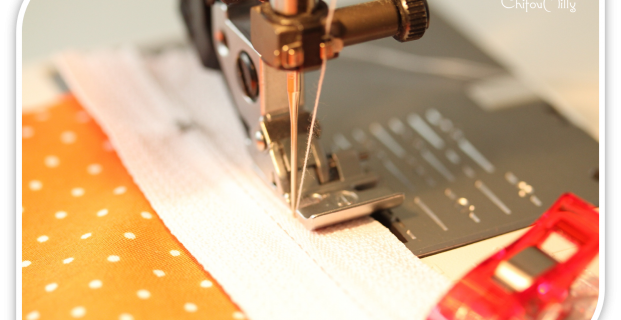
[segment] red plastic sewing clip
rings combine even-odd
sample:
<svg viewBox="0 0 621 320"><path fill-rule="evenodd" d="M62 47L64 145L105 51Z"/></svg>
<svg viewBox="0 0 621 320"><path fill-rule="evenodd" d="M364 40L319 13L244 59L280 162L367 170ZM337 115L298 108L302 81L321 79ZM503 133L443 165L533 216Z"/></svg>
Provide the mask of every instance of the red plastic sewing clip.
<svg viewBox="0 0 621 320"><path fill-rule="evenodd" d="M544 313L563 302L568 294L570 286L599 252L599 214L593 205L585 202L573 194L564 194L534 225L529 231L518 240L489 258L472 270L453 287L434 308L428 317L429 320L463 320L540 319ZM543 248L544 243L554 232L577 246L577 250L569 257L560 261L547 254ZM563 319L562 312L551 319Z"/></svg>

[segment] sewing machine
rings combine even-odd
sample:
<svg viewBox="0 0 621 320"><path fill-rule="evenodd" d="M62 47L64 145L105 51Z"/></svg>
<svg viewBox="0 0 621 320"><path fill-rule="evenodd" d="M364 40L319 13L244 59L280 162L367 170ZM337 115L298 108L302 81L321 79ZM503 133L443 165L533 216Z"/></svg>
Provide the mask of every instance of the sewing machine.
<svg viewBox="0 0 621 320"><path fill-rule="evenodd" d="M335 10L331 35L325 35L325 22L329 10L323 1L283 1L260 4L254 1L231 3L182 2L184 15L204 65L208 67L221 66L249 138L255 142L248 148L263 177L285 201L293 202L292 178L304 170L309 169L308 178L302 186L302 202L294 214L308 229L315 229L401 205L405 195L378 184L379 176L363 167L359 152L344 150L327 154L320 139L311 140L312 156L305 169L295 165L304 163L303 153L289 147L296 137L298 146L305 146L311 119L303 110L297 118L290 118L287 91L287 71L305 71L317 69L324 59L333 59L346 46L390 36L402 41L420 39L429 25L428 10L425 0L411 1L407 4L391 0L381 0ZM291 126L294 121L298 122L298 132ZM211 24L212 28L207 30L202 26Z"/></svg>
<svg viewBox="0 0 621 320"><path fill-rule="evenodd" d="M313 229L369 214L383 224L410 250L424 262L457 283L472 268L522 235L562 193L569 191L598 206L598 143L532 92L527 90L501 65L468 40L440 16L428 17L435 11L425 8L424 38L405 44L383 38L403 34L402 4L383 1L341 8L335 11L332 37L322 36L327 12L325 4L317 4L316 17L301 9L303 17L276 14L272 3L244 2L233 4L182 1L182 7L192 38L204 66L221 69L248 139L247 152L252 155L258 173L265 180L265 187L271 189L285 202L291 202L291 128L287 98L287 74L292 70L301 70L304 74L297 133L300 149L305 147L318 74L317 70L325 58L329 60L319 112L320 130L311 145L313 152L307 168L297 167L297 171L308 170L301 204L294 214L307 228ZM572 253L572 244L559 237L545 250L516 258L502 266L548 267L551 260ZM598 261L596 257L588 268L597 287ZM505 274L503 284L521 288ZM298 152L298 165L302 164L303 152Z"/></svg>
<svg viewBox="0 0 621 320"><path fill-rule="evenodd" d="M222 69L248 138L248 149L267 188L271 188L286 202L290 201L290 179L292 170L308 170L296 216L310 230L370 214L387 227L417 256L422 257L481 241L528 227L564 192L572 192L593 204L598 205L598 142L557 114L555 109L530 92L524 90L506 70L439 18L430 19L429 8L425 0L402 1L378 0L335 9L330 35L325 35L325 23L328 13L327 5L321 1L219 2L182 0L181 9L192 40L205 67ZM287 97L287 71L298 70L305 74L301 104L307 107L314 101L318 69L324 59L329 60L319 111L320 130L311 145L312 152L307 168L301 168L304 152L298 152L298 167L291 169L291 136ZM298 146L305 148L310 122L310 113L301 109L298 119ZM383 38L392 37L401 42L420 39L406 44ZM516 231L510 240L524 231ZM492 245L486 253L501 245Z"/></svg>

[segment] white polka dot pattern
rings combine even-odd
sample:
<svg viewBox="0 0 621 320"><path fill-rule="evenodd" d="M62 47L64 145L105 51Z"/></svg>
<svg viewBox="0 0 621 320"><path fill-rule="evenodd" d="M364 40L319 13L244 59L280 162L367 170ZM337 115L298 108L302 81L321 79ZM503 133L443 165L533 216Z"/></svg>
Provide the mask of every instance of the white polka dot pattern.
<svg viewBox="0 0 621 320"><path fill-rule="evenodd" d="M141 212L141 216L146 219L150 219L152 218L152 214L148 212Z"/></svg>
<svg viewBox="0 0 621 320"><path fill-rule="evenodd" d="M48 155L44 160L45 165L50 168L54 168L58 166L60 163L60 161L58 157L52 155Z"/></svg>
<svg viewBox="0 0 621 320"><path fill-rule="evenodd" d="M32 311L26 315L26 320L38 320L40 317L40 313L37 311Z"/></svg>
<svg viewBox="0 0 621 320"><path fill-rule="evenodd" d="M97 289L102 287L103 284L101 280L95 279L96 280L92 280L89 284L89 288L93 289Z"/></svg>
<svg viewBox="0 0 621 320"><path fill-rule="evenodd" d="M36 180L32 180L31 182L30 180L29 186L32 191L37 191L42 189L43 185L41 181Z"/></svg>
<svg viewBox="0 0 621 320"><path fill-rule="evenodd" d="M87 168L87 172L91 175L96 175L102 172L102 166L98 164L90 164Z"/></svg>
<svg viewBox="0 0 621 320"><path fill-rule="evenodd" d="M85 314L86 316L86 308L82 306L78 306L74 308L73 308L70 313L72 317L77 318L82 318Z"/></svg>
<svg viewBox="0 0 621 320"><path fill-rule="evenodd" d="M63 218L67 217L67 212L63 211L59 211L55 213L55 217L58 219L65 219Z"/></svg>
<svg viewBox="0 0 621 320"><path fill-rule="evenodd" d="M119 316L119 320L134 320L134 318L131 314L125 313L124 313Z"/></svg>
<svg viewBox="0 0 621 320"><path fill-rule="evenodd" d="M137 291L137 296L141 299L148 299L151 295L149 291L147 290L142 289Z"/></svg>
<svg viewBox="0 0 621 320"><path fill-rule="evenodd" d="M75 133L71 131L66 131L61 134L60 138L63 144L71 144L75 142L77 138Z"/></svg>
<svg viewBox="0 0 621 320"><path fill-rule="evenodd" d="M58 288L58 284L56 283L51 283L45 286L45 291L50 292L54 291L55 290Z"/></svg>
<svg viewBox="0 0 621 320"><path fill-rule="evenodd" d="M88 114L74 105L61 105L43 113L23 116L22 137L23 154L22 171L22 301L25 320L91 318L128 320L137 319L190 319L194 318L229 319L236 308L218 286L208 290L196 285L209 276L197 262L188 254L155 216L153 210L121 163L109 142ZM190 314L182 307L191 298L198 310ZM170 255L171 250L176 250L178 256Z"/></svg>
<svg viewBox="0 0 621 320"><path fill-rule="evenodd" d="M71 191L71 195L75 197L80 197L84 195L85 194L85 190L83 188L79 188L79 187L77 188L73 188Z"/></svg>
<svg viewBox="0 0 621 320"><path fill-rule="evenodd" d="M33 128L29 126L23 126L22 129L22 138L24 139L28 139L34 136L35 133Z"/></svg>
<svg viewBox="0 0 621 320"><path fill-rule="evenodd" d="M126 188L125 186L118 186L120 187L116 187L113 191L114 194L116 195L120 195L125 193L127 189Z"/></svg>
<svg viewBox="0 0 621 320"><path fill-rule="evenodd" d="M195 312L199 309L198 308L194 303L189 303L189 302L184 305L184 309L188 312Z"/></svg>

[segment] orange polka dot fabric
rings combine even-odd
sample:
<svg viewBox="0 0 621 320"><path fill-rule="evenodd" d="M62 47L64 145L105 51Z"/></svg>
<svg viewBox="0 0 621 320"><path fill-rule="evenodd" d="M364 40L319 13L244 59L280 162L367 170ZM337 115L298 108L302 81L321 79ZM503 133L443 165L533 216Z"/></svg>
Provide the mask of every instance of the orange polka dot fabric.
<svg viewBox="0 0 621 320"><path fill-rule="evenodd" d="M142 319L245 319L243 315L213 279L179 242L171 235L127 172L102 131L72 96L66 96L56 105L39 112L23 115L22 138L23 151L22 174L22 307L23 319L117 319L121 320Z"/></svg>

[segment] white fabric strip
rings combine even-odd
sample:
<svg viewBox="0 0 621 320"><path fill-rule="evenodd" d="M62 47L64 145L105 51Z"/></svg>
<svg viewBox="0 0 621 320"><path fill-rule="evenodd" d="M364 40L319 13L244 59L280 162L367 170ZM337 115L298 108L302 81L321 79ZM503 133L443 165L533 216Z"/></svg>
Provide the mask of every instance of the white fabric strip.
<svg viewBox="0 0 621 320"><path fill-rule="evenodd" d="M105 130L128 170L167 227L217 281L250 319L423 319L448 285L448 280L422 263L382 225L370 218L359 219L315 232L307 230L289 215L288 207L269 190L252 169L252 161L247 153L243 131L220 74L202 69L193 53L185 49L172 49L153 57L145 57L132 47L91 53L69 52L58 57L57 66L74 94Z"/></svg>

